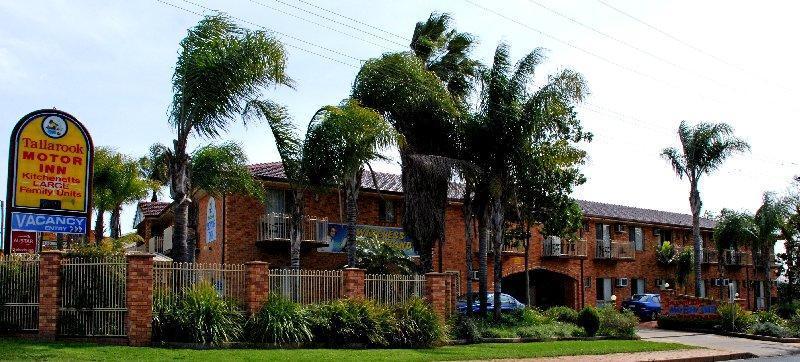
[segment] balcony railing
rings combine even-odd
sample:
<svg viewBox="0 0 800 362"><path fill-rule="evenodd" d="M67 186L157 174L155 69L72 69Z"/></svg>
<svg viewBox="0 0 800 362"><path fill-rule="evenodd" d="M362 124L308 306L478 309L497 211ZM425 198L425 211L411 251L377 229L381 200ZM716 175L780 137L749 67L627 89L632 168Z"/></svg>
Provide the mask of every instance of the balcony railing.
<svg viewBox="0 0 800 362"><path fill-rule="evenodd" d="M712 250L708 249L710 250L703 250L702 253L702 263L707 264L718 264L719 262L719 252L716 250Z"/></svg>
<svg viewBox="0 0 800 362"><path fill-rule="evenodd" d="M607 259L611 260L622 259L634 259L635 255L635 248L633 242L611 242L609 243L599 239L597 242L595 259Z"/></svg>
<svg viewBox="0 0 800 362"><path fill-rule="evenodd" d="M587 256L587 244L585 240L579 240L569 241L558 238L549 237L544 239L542 257L557 257L562 258L579 257L583 257Z"/></svg>
<svg viewBox="0 0 800 362"><path fill-rule="evenodd" d="M502 247L502 253L520 254L524 254L525 252L525 247L523 243L507 244L504 243Z"/></svg>
<svg viewBox="0 0 800 362"><path fill-rule="evenodd" d="M164 237L162 236L156 236L151 238L151 244L153 248L152 252L163 253L164 251Z"/></svg>
<svg viewBox="0 0 800 362"><path fill-rule="evenodd" d="M758 251L754 253L754 256L753 261L755 266L762 267L765 265L765 259L763 256L763 252ZM780 266L780 264L775 258L775 257L774 253L769 253L768 255L768 259L767 259L770 266L773 267Z"/></svg>
<svg viewBox="0 0 800 362"><path fill-rule="evenodd" d="M291 216L287 214L275 213L269 213L259 217L257 232L257 241L291 241ZM311 216L307 216L301 220L300 233L301 242L323 244L328 244L327 236L328 226L328 218L319 218Z"/></svg>
<svg viewBox="0 0 800 362"><path fill-rule="evenodd" d="M752 258L750 253L733 250L724 250L723 255L723 263L727 266L741 266L752 265Z"/></svg>

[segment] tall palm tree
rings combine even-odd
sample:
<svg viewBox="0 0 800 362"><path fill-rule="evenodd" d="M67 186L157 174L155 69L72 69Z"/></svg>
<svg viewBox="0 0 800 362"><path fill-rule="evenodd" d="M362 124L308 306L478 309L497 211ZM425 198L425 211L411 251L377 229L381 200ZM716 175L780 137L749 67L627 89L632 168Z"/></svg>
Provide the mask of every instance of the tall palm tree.
<svg viewBox="0 0 800 362"><path fill-rule="evenodd" d="M149 180L142 178L140 172L140 165L137 160L125 155L121 155L117 158L118 162L114 167L116 171L112 186L108 191L108 195L111 201L110 232L110 237L114 239L119 239L122 235L120 221L122 206L137 201L146 196L148 192L154 188L154 183Z"/></svg>
<svg viewBox="0 0 800 362"><path fill-rule="evenodd" d="M284 109L275 103L260 98L265 87L276 85L292 86L292 81L286 74L286 54L282 44L264 32L240 28L224 14L205 16L188 34L181 42L181 49L173 77L173 99L171 107L170 123L176 131L170 165L170 194L175 203L175 218L173 240L175 261L189 261L187 242L187 228L191 186L190 157L187 152L187 142L191 135L213 138L223 132L233 119L240 115L247 120L248 109L258 109L250 115L266 118L271 124L286 118Z"/></svg>
<svg viewBox="0 0 800 362"><path fill-rule="evenodd" d="M720 214L714 229L713 236L717 252L718 264L720 275L724 277L725 273L725 269L723 261L723 254L725 250L733 250L737 249L741 246L751 246L756 238L755 231L756 228L753 215L746 213L727 209L723 209ZM723 298L722 293L719 298Z"/></svg>
<svg viewBox="0 0 800 362"><path fill-rule="evenodd" d="M310 157L316 159L320 165L327 165L334 180L345 191L346 209L348 266L357 265L355 226L358 214L357 201L365 165L369 168L373 183L375 180L369 162L378 159L386 159L380 152L398 143L399 137L390 124L374 110L362 107L353 99L344 102L339 106L327 106L322 108L315 114L312 127L308 136Z"/></svg>
<svg viewBox="0 0 800 362"><path fill-rule="evenodd" d="M590 139L592 135L583 132L573 107L587 95L586 83L580 73L567 69L550 77L537 91L530 91L535 70L545 58L543 49L536 49L525 56L515 65L511 63L508 44L501 43L496 49L492 66L484 72L482 79L483 84L477 112L473 119L472 133L476 135L471 143L473 161L481 171L477 199L486 201L480 221L482 237L490 236L493 253L495 319L500 317L500 300L502 273L502 252L507 206L512 199L516 180L523 178L525 168L530 166L530 160L543 156L537 153L542 145L552 142L556 144L568 144ZM583 157L582 151L569 147L566 154L580 164Z"/></svg>
<svg viewBox="0 0 800 362"><path fill-rule="evenodd" d="M117 182L116 181L119 177L119 170L118 166L121 162L121 156L112 149L108 147L97 147L95 151L93 171L93 207L96 211L94 231L94 240L96 244L102 241L105 227L105 213L110 210L115 205L111 196L111 190Z"/></svg>
<svg viewBox="0 0 800 362"><path fill-rule="evenodd" d="M162 186L167 185L170 179L169 168L169 158L170 150L164 144L156 143L150 146L148 154L140 158L139 162L141 171L141 177L151 181L152 183L152 191L151 202L157 202Z"/></svg>
<svg viewBox="0 0 800 362"><path fill-rule="evenodd" d="M781 236L781 230L782 226L785 222L786 209L784 204L778 200L770 193L764 193L762 204L756 212L753 218L755 229L752 247L753 252L759 251L763 264L765 291L765 308L770 311L771 305L770 291L771 281L771 270L770 255L773 254L775 244Z"/></svg>
<svg viewBox="0 0 800 362"><path fill-rule="evenodd" d="M689 203L692 214L692 229L694 245L694 265L695 291L696 295L700 295L702 286L702 275L701 271L702 255L702 241L699 224L702 205L699 189L699 183L702 176L718 169L728 158L737 153L749 150L749 144L733 135L733 128L724 123L700 123L693 127L683 120L678 129L678 134L681 144L681 150L674 147L665 148L660 155L669 161L675 173L682 179L687 178L690 185Z"/></svg>

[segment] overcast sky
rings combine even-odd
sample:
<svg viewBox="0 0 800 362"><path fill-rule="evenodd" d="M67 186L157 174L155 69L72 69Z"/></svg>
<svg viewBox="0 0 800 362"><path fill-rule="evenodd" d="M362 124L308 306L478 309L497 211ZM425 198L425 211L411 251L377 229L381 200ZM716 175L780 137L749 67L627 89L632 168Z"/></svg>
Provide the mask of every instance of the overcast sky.
<svg viewBox="0 0 800 362"><path fill-rule="evenodd" d="M7 133L22 115L37 109L55 107L77 116L89 129L96 145L111 146L124 153L139 156L154 142L170 143L174 136L167 122L167 110L171 97L171 78L181 39L201 16L164 4L169 3L201 14L215 8L238 18L242 26L268 28L288 46L288 74L298 83L295 89L279 88L267 90L266 95L288 107L297 125L303 128L320 105L335 104L347 96L361 60L407 48L415 22L426 19L432 11L451 13L458 30L472 33L480 41L473 55L488 64L499 41L510 43L515 60L537 47L549 49L549 61L539 69L538 80L564 67L583 72L593 92L579 112L586 128L595 133L595 141L585 147L590 156L584 169L588 182L576 190L575 198L688 213L688 184L678 179L659 154L664 147L679 144L675 132L679 121L727 121L752 147L752 153L734 158L700 184L705 208L715 211L724 208L756 210L765 191L786 191L792 176L800 173L800 157L796 151L798 130L798 84L797 17L799 3L784 1L643 1L629 0L395 1L245 0L185 2L181 0L95 1L0 1L0 119ZM232 140L243 144L252 163L279 160L266 125L236 126L217 141ZM129 204L123 212L123 228L130 231L135 207ZM377 169L398 172L398 164L381 164ZM8 136L0 137L0 148L6 153ZM192 147L211 141L195 138ZM5 167L0 181L6 183Z"/></svg>

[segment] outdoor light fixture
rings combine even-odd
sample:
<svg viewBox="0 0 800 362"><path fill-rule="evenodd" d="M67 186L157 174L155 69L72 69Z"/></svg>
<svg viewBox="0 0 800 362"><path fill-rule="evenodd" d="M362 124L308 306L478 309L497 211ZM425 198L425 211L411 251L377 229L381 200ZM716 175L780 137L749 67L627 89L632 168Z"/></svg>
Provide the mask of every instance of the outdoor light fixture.
<svg viewBox="0 0 800 362"><path fill-rule="evenodd" d="M616 295L612 295L611 297L611 301L616 301L617 297Z"/></svg>

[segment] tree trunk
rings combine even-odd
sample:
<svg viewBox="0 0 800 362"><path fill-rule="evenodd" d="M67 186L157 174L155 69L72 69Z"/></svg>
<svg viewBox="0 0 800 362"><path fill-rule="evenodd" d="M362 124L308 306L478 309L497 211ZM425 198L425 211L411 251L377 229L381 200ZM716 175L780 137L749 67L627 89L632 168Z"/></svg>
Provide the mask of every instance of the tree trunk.
<svg viewBox="0 0 800 362"><path fill-rule="evenodd" d="M489 229L489 216L488 207L484 206L479 223L479 269L478 273L479 281L479 294L480 310L481 314L486 314L488 303L487 299L488 287L488 263Z"/></svg>
<svg viewBox="0 0 800 362"><path fill-rule="evenodd" d="M494 307L493 314L494 321L499 321L501 316L501 305L502 281L502 258L503 236L503 228L504 214L500 198L495 198L492 207L492 215L491 220L493 235L492 233L493 245L493 293Z"/></svg>
<svg viewBox="0 0 800 362"><path fill-rule="evenodd" d="M104 210L98 208L95 222L94 242L99 245L102 240L103 236L104 224Z"/></svg>
<svg viewBox="0 0 800 362"><path fill-rule="evenodd" d="M467 184L463 200L463 209L462 209L465 228L465 249L466 275L466 316L472 316L473 312L473 301L474 301L472 288L473 260L473 253L472 249L473 243L473 221L470 190L469 186Z"/></svg>
<svg viewBox="0 0 800 362"><path fill-rule="evenodd" d="M703 242L700 233L699 219L702 205L698 188L698 183L696 179L692 179L690 182L690 198L689 198L692 215L692 229L694 244L694 268L695 290L695 295L698 296L701 294L702 282L701 259Z"/></svg>
<svg viewBox="0 0 800 362"><path fill-rule="evenodd" d="M353 175L347 180L345 188L347 228L347 262L349 267L357 267L356 253L357 251L356 228L356 222L358 214L358 208L357 201L362 170L360 168L357 175Z"/></svg>
<svg viewBox="0 0 800 362"><path fill-rule="evenodd" d="M112 239L119 239L121 236L121 227L120 220L121 206L117 204L114 208L111 213L110 222L110 235Z"/></svg>
<svg viewBox="0 0 800 362"><path fill-rule="evenodd" d="M772 285L771 280L771 276L770 255L769 251L771 243L767 242L764 247L763 256L764 261L765 279L765 308L767 311L771 310L771 287Z"/></svg>
<svg viewBox="0 0 800 362"><path fill-rule="evenodd" d="M793 242L789 237L785 237L786 260L787 270L787 274L786 272L788 282L787 287L787 300L792 301L794 298L794 289L793 285L794 281L794 261ZM784 232L784 237L786 234Z"/></svg>
<svg viewBox="0 0 800 362"><path fill-rule="evenodd" d="M304 191L296 188L294 188L292 192L293 198L293 202L290 219L291 226L290 265L292 269L300 269L300 263L302 235L302 225L304 208L303 201L303 195Z"/></svg>
<svg viewBox="0 0 800 362"><path fill-rule="evenodd" d="M189 195L191 188L191 176L189 168L190 160L189 156L185 152L185 140L182 141L174 140L174 151L175 155L170 160L171 187L170 188L172 198L175 202L174 207L174 220L172 242L172 256L175 262L189 262L190 260L187 241L188 229L189 205L191 201Z"/></svg>
<svg viewBox="0 0 800 362"><path fill-rule="evenodd" d="M530 284L529 263L530 257L529 253L530 247L530 227L524 223L523 224L525 227L525 250L524 260L525 280L525 297L527 306L531 306L530 289Z"/></svg>

